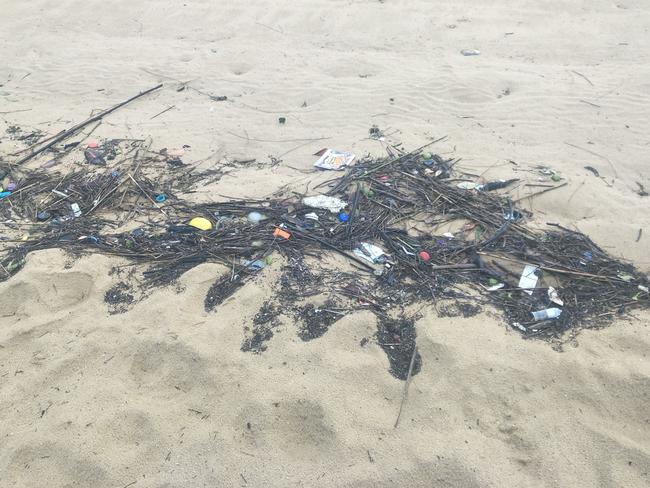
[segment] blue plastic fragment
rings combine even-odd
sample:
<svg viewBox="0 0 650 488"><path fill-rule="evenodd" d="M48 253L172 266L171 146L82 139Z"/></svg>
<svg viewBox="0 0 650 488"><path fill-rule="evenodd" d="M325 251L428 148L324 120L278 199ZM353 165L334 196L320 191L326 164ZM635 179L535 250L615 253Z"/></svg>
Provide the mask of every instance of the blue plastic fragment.
<svg viewBox="0 0 650 488"><path fill-rule="evenodd" d="M260 260L256 260L247 264L247 268L251 270L256 271L260 270L264 268L266 264L264 261Z"/></svg>

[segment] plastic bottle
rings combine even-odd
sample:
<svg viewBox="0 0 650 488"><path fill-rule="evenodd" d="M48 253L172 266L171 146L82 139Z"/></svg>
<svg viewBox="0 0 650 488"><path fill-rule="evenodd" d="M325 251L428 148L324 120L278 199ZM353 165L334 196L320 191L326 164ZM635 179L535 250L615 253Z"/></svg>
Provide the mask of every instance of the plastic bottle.
<svg viewBox="0 0 650 488"><path fill-rule="evenodd" d="M562 311L561 309L553 307L555 308L550 308L543 310L532 312L532 314L535 320L539 321L551 319L555 319L559 317Z"/></svg>

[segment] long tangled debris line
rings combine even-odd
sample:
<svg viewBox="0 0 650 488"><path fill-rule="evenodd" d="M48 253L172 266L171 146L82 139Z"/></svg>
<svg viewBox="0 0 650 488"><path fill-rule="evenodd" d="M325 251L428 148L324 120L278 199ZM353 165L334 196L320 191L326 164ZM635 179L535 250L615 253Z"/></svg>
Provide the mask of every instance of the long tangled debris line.
<svg viewBox="0 0 650 488"><path fill-rule="evenodd" d="M550 223L544 232L526 226L527 212L518 208L507 194L457 185L453 160L417 150L408 153L391 148L387 157L362 159L340 176L318 186L323 193L311 198L286 192L264 200L238 200L196 204L184 197L198 184L220 178L219 169L199 173L164 151L154 153L141 141L106 141L98 151L113 154L114 164L65 174L52 171L22 169L16 178L16 191L0 201L0 211L8 228L31 225L28 237L6 246L0 256L0 274L4 280L19 271L28 252L51 248L120 256L149 266L144 272L148 287L169 284L186 271L204 262L220 262L232 270L213 284L204 303L208 311L218 306L270 262L274 253L281 253L288 263L277 298L287 308L292 299L308 296L309 287L346 299L343 310L366 308L377 315L380 343L391 358L391 372L404 380L410 368L415 375L420 369L420 356L415 357L415 331L411 320L393 318L411 304L431 302L434 306L453 300L459 313L489 304L501 311L509 324L526 338L537 337L560 343L581 328L600 328L631 309L650 305L647 278L631 265L614 259L583 234ZM304 256L321 256L329 251L345 257L354 272L344 272L323 268L311 275ZM117 232L137 214L141 225L130 231ZM209 222L205 231L187 223L197 217ZM450 223L459 231L438 235L439 227ZM331 322L340 316L332 311L319 315ZM270 337L267 329L262 334L258 346ZM440 315L449 314L449 305L439 308Z"/></svg>

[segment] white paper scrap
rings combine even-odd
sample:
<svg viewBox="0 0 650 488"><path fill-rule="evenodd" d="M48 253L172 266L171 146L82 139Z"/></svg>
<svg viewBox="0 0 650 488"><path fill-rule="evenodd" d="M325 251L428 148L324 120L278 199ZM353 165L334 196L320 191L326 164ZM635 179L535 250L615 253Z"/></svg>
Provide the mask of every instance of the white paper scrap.
<svg viewBox="0 0 650 488"><path fill-rule="evenodd" d="M374 264L385 254L383 250L377 246L367 243L361 243L359 247L353 250L354 254Z"/></svg>
<svg viewBox="0 0 650 488"><path fill-rule="evenodd" d="M563 306L564 304L563 300L560 298L558 293L556 289L552 287L548 287L548 296L550 300L560 306Z"/></svg>
<svg viewBox="0 0 650 488"><path fill-rule="evenodd" d="M521 275L518 287L522 289L526 293L532 296L533 290L536 286L538 279L536 272L539 268L536 266L530 265L526 265Z"/></svg>
<svg viewBox="0 0 650 488"><path fill-rule="evenodd" d="M322 169L333 170L342 170L354 160L355 156L354 154L347 152L343 152L331 149L327 149L314 164L314 166Z"/></svg>
<svg viewBox="0 0 650 488"><path fill-rule="evenodd" d="M333 213L338 213L345 208L347 204L342 200L338 198L324 195L319 195L317 196L307 197L303 198L303 203L309 207L328 210Z"/></svg>

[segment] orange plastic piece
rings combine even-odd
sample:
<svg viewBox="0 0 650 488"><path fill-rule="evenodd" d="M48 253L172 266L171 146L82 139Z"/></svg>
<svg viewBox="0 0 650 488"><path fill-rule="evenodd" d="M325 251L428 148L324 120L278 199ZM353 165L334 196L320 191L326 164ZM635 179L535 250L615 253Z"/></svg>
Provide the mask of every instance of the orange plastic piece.
<svg viewBox="0 0 650 488"><path fill-rule="evenodd" d="M275 228L273 235L275 237L281 237L288 240L290 237L290 233L283 230L279 228Z"/></svg>

